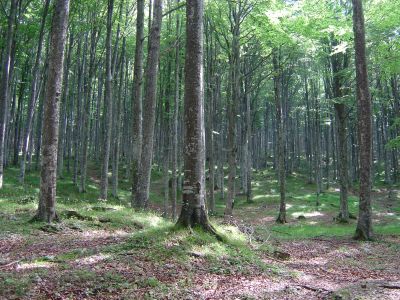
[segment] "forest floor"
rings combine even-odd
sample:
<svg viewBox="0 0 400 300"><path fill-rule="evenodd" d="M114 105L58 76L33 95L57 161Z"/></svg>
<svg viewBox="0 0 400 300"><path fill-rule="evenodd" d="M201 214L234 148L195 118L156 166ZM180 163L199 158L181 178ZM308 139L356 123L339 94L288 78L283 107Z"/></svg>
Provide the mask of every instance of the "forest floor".
<svg viewBox="0 0 400 300"><path fill-rule="evenodd" d="M196 230L191 233L185 230L176 230L172 222L161 217L162 198L160 174L154 174L151 198L155 212L134 212L128 207L129 199L128 182L121 182L120 198L99 203L96 180L92 179L85 194L79 194L69 177L58 182L57 208L63 222L52 226L29 222L36 208L39 181L37 172L28 176L24 188L17 183L18 170L10 169L5 173L6 183L0 194L0 299L400 299L400 201L396 191L390 201L384 185L374 189L374 226L376 239L372 242L359 242L352 240L356 219L349 224L338 224L333 219L338 211L339 193L335 187L326 190L321 196L321 206L315 207L315 186L308 184L301 174L292 174L288 179L288 224L280 225L274 223L279 203L276 179L272 171L257 172L254 177L254 201L247 204L243 196L237 196L233 219L227 224L222 221L223 201L218 199L216 215L211 218L224 240L220 242L213 237ZM350 212L357 216L358 198L353 195L349 197Z"/></svg>

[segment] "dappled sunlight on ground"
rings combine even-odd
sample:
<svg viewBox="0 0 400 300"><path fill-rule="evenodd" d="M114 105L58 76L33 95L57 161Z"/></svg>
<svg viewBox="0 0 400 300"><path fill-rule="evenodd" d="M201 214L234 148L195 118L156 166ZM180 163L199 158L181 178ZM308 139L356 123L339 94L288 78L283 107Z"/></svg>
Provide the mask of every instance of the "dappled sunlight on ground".
<svg viewBox="0 0 400 300"><path fill-rule="evenodd" d="M278 194L270 194L266 195L258 195L253 197L253 200L258 200L272 198L278 197Z"/></svg>
<svg viewBox="0 0 400 300"><path fill-rule="evenodd" d="M302 216L307 217L315 217L324 216L324 214L318 211L315 211L311 212L295 212L290 214L295 218L297 218L302 215Z"/></svg>
<svg viewBox="0 0 400 300"><path fill-rule="evenodd" d="M274 222L276 219L276 217L268 216L263 218L259 221L264 222Z"/></svg>
<svg viewBox="0 0 400 300"><path fill-rule="evenodd" d="M101 238L114 237L126 237L130 235L130 232L129 232L122 230L109 231L105 230L84 230L86 231L76 233L77 238L78 238L85 241L89 241Z"/></svg>
<svg viewBox="0 0 400 300"><path fill-rule="evenodd" d="M43 225L27 223L28 215L32 215L36 204L32 202L20 207L17 201L0 215L1 221L7 225L0 235L0 287L7 296L22 290L20 299L197 299L201 300L240 299L286 299L290 300L311 299L335 299L335 295L342 295L340 299L373 299L374 292L381 299L400 299L398 290L381 287L382 283L393 286L400 281L400 269L398 263L400 238L397 234L398 212L377 201L374 216L378 240L374 242L360 243L351 239L357 221L353 220L348 224L337 224L332 218L338 214L339 196L333 189L321 195L321 206L315 207L315 185L307 185L301 176L290 176L286 203L288 224L275 224L279 208L279 197L277 183L272 172L265 171L255 177L253 203L247 203L244 195L238 195L230 225L224 223L223 215L224 201L217 198L218 212L212 220L225 242L221 242L206 233L173 230L173 223L152 212L134 212L129 208L114 202L94 204L82 201L75 206L65 201L58 205L60 213L73 208L90 219L66 219L61 223L62 231L55 233L46 233L38 229ZM152 194L160 197L160 202L153 201L150 206L157 210L162 209L162 181L157 181L152 187ZM354 195L349 195L349 206L352 213L356 215L358 202ZM93 205L114 208L109 211L94 211ZM278 257L275 252L287 254L287 258ZM382 199L384 194L376 194L377 198ZM7 201L0 201L0 205L5 206ZM95 183L91 183L90 188L96 188ZM20 235L19 227L25 228ZM388 223L393 227L384 227Z"/></svg>
<svg viewBox="0 0 400 300"><path fill-rule="evenodd" d="M319 223L316 221L307 221L306 223L310 225L315 225Z"/></svg>
<svg viewBox="0 0 400 300"><path fill-rule="evenodd" d="M39 262L23 263L18 263L16 266L16 270L28 270L32 269L43 268L47 269L53 267L55 267L57 264L51 262L37 261Z"/></svg>
<svg viewBox="0 0 400 300"><path fill-rule="evenodd" d="M111 257L111 255L107 254L101 254L101 253L99 254L81 258L74 261L74 263L81 265L90 265L98 263Z"/></svg>

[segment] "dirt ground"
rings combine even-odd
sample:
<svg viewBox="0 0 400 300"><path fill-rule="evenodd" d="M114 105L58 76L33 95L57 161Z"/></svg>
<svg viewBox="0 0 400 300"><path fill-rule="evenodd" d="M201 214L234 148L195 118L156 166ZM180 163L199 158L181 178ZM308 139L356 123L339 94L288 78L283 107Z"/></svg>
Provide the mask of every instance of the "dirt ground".
<svg viewBox="0 0 400 300"><path fill-rule="evenodd" d="M100 230L79 232L67 230L59 234L38 233L33 237L26 238L12 233L0 240L1 265L0 269L2 280L13 278L16 282L0 293L2 299L202 299L400 299L400 274L399 261L400 240L398 236L386 236L378 241L360 243L348 238L316 238L304 240L287 240L271 239L268 243L290 255L289 259L280 259L272 255L265 254L262 259L277 270L271 273L252 267L244 274L233 268L226 274L212 272L212 264L202 257L192 257L189 263L182 265L173 261L166 263L156 263L138 248L112 257L101 252L104 247L124 243L132 232L121 230L112 231ZM53 258L72 252L78 254L76 259L57 260ZM148 278L153 278L158 282L154 286L148 282ZM23 293L19 293L18 289L22 289ZM26 280L29 284L24 287ZM79 252L86 254L81 256Z"/></svg>
<svg viewBox="0 0 400 300"><path fill-rule="evenodd" d="M157 250L161 259L154 259L151 240L144 246L132 246L128 249L122 248L131 236L142 229L138 228L104 229L106 228L78 230L67 228L57 234L35 230L30 236L8 232L0 234L0 299L189 299L356 299L400 299L400 235L379 235L374 242L357 242L348 237L329 237L323 236L304 239L293 237L287 239L274 236L265 237L260 241L250 241L250 246L257 250L264 245L283 253L284 258L272 252L258 252L262 261L272 268L262 269L256 265L238 265L226 258L226 262L216 270L215 263L202 255L190 255L184 264L162 253L163 249ZM249 228L257 226L273 227L275 219L264 212L277 208L249 206L238 210L233 222ZM307 216L307 221L319 224L332 222L332 215L322 215ZM110 252L108 247L121 246L122 251ZM375 214L378 222L385 222L384 215ZM291 219L291 223L299 221ZM249 237L256 237L250 233Z"/></svg>

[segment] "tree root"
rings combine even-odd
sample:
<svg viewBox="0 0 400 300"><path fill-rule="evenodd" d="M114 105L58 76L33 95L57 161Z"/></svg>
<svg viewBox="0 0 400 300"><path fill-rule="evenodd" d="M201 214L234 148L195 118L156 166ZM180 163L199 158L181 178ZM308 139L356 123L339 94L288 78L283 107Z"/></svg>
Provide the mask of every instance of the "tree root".
<svg viewBox="0 0 400 300"><path fill-rule="evenodd" d="M379 285L379 287L389 289L400 289L400 286L394 285Z"/></svg>
<svg viewBox="0 0 400 300"><path fill-rule="evenodd" d="M193 226L192 226L188 224L183 224L183 223L178 221L175 227L178 229L185 229L189 230L192 235L194 233L193 228L201 228L204 232L208 233L213 236L219 241L223 242L224 241L223 238L210 223L206 224L197 224Z"/></svg>
<svg viewBox="0 0 400 300"><path fill-rule="evenodd" d="M41 216L39 210L29 221L29 223L43 222L50 223L46 217L47 216ZM59 216L56 211L55 216L52 221L52 222L59 223L61 222L61 220Z"/></svg>
<svg viewBox="0 0 400 300"><path fill-rule="evenodd" d="M357 228L354 236L353 237L354 240L363 241L373 241L374 239L371 234L368 234L368 233L361 230Z"/></svg>

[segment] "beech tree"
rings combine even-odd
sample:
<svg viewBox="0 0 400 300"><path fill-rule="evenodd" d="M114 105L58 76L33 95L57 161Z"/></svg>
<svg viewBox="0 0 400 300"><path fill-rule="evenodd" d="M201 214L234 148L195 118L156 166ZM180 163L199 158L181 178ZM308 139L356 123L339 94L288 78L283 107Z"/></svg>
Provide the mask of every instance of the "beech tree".
<svg viewBox="0 0 400 300"><path fill-rule="evenodd" d="M10 72L12 67L11 62L11 54L14 30L15 26L15 18L16 12L17 0L11 0L11 3L8 18L8 22L6 34L5 45L2 55L1 75L0 88L0 190L3 186L3 172L5 156L5 140L7 117L7 111L9 99L9 86Z"/></svg>
<svg viewBox="0 0 400 300"><path fill-rule="evenodd" d="M355 52L356 78L356 91L358 107L358 123L360 151L360 185L359 216L355 236L356 239L369 240L372 238L372 219L371 196L371 176L372 154L372 119L371 100L369 86L367 67L364 18L362 0L353 0L353 24Z"/></svg>
<svg viewBox="0 0 400 300"><path fill-rule="evenodd" d="M143 70L143 55L144 33L144 0L138 0L137 3L136 35L136 43L134 64L133 93L133 99L132 103L134 115L133 117L132 138L133 153L132 166L132 192L131 206L135 207L135 197L138 177L137 176L138 166L140 162L142 142L142 92Z"/></svg>
<svg viewBox="0 0 400 300"><path fill-rule="evenodd" d="M157 74L160 51L160 36L162 20L162 0L154 0L153 18L150 32L146 72L145 77L145 87L144 108L142 130L142 148L140 154L140 161L138 170L136 192L136 207L141 208L146 208L148 204L153 152L155 119L156 98L157 86Z"/></svg>
<svg viewBox="0 0 400 300"><path fill-rule="evenodd" d="M66 41L69 11L69 0L57 0L54 4L54 8L52 25L50 39L50 46L48 72L49 72L45 90L42 149L42 159L40 189L40 194L38 210L35 218L39 220L51 223L54 220L58 220L58 216L55 209L56 186L57 178L57 162L58 140L59 112L59 106L62 84L64 52Z"/></svg>
<svg viewBox="0 0 400 300"><path fill-rule="evenodd" d="M101 184L100 199L107 199L108 187L108 171L110 152L111 135L112 127L111 129L113 101L112 96L112 82L113 78L112 69L112 26L112 20L113 12L114 0L108 0L107 25L106 50L106 72L105 93L104 100L106 112L105 115L105 128L103 148L103 157L101 179Z"/></svg>
<svg viewBox="0 0 400 300"><path fill-rule="evenodd" d="M285 151L284 140L284 129L282 112L281 95L281 67L279 64L280 62L280 50L274 50L273 56L274 78L274 93L275 103L276 117L277 139L278 180L279 180L280 207L277 222L282 223L286 223L286 185L286 181L284 155Z"/></svg>
<svg viewBox="0 0 400 300"><path fill-rule="evenodd" d="M237 1L220 0L203 2L203 33L190 39L201 39L204 44L204 90L201 95L205 132L203 148L206 158L205 182L186 174L190 178L200 183L199 200L213 216L225 215L227 221L235 221L235 209L255 204L267 207L271 198L280 200L274 211L278 222L290 221L293 216L285 211L298 199L290 195L292 180L304 177L310 185L310 199L322 211L329 200L336 199L336 203L328 203L339 211L333 220L352 226L354 194L361 182L359 232L371 232L370 190L367 181L381 185L391 201L395 201L395 187L399 179L400 68L398 0L364 2L368 51L361 56L359 26L353 26L352 2L311 0L291 1L244 0ZM98 187L99 197L127 205L126 193L131 193L130 206L140 208L160 206L164 217L175 219L182 214L178 200L182 191L186 165L194 165L184 156L191 133L187 128L183 98L195 92L184 93L184 82L193 65L183 61L187 51L194 51L188 39L185 49L186 20L184 14L186 5L200 8L200 4L178 0L152 1L109 0L105 1L72 1L63 68L57 159L57 176L79 193L88 192L87 197ZM47 86L54 76L48 71L51 57L52 2L48 0L5 1L0 14L0 86L0 167L5 169L7 185L19 165L18 176L26 191L45 157L41 154L45 151ZM202 209L193 204L199 217ZM191 205L191 198L185 194L184 199ZM366 159L369 146L371 161ZM353 81L355 70L359 79ZM356 65L351 55L355 51ZM372 234L363 234L364 239Z"/></svg>
<svg viewBox="0 0 400 300"><path fill-rule="evenodd" d="M32 73L33 79L32 79L29 103L28 107L27 116L23 139L22 154L20 170L20 182L24 183L25 172L26 166L26 162L28 147L29 140L31 135L33 119L34 112L37 99L38 82L40 69L39 70L41 60L44 35L45 23L50 3L50 0L46 0L44 5L44 9L40 27L40 31L36 55Z"/></svg>
<svg viewBox="0 0 400 300"><path fill-rule="evenodd" d="M190 227L199 226L208 232L216 233L209 221L206 208L205 181L205 136L204 113L203 63L203 17L204 5L203 0L188 0L186 3L186 46L185 69L184 123L185 129L184 152L184 179L182 197L183 202L181 212L177 223L179 226Z"/></svg>

